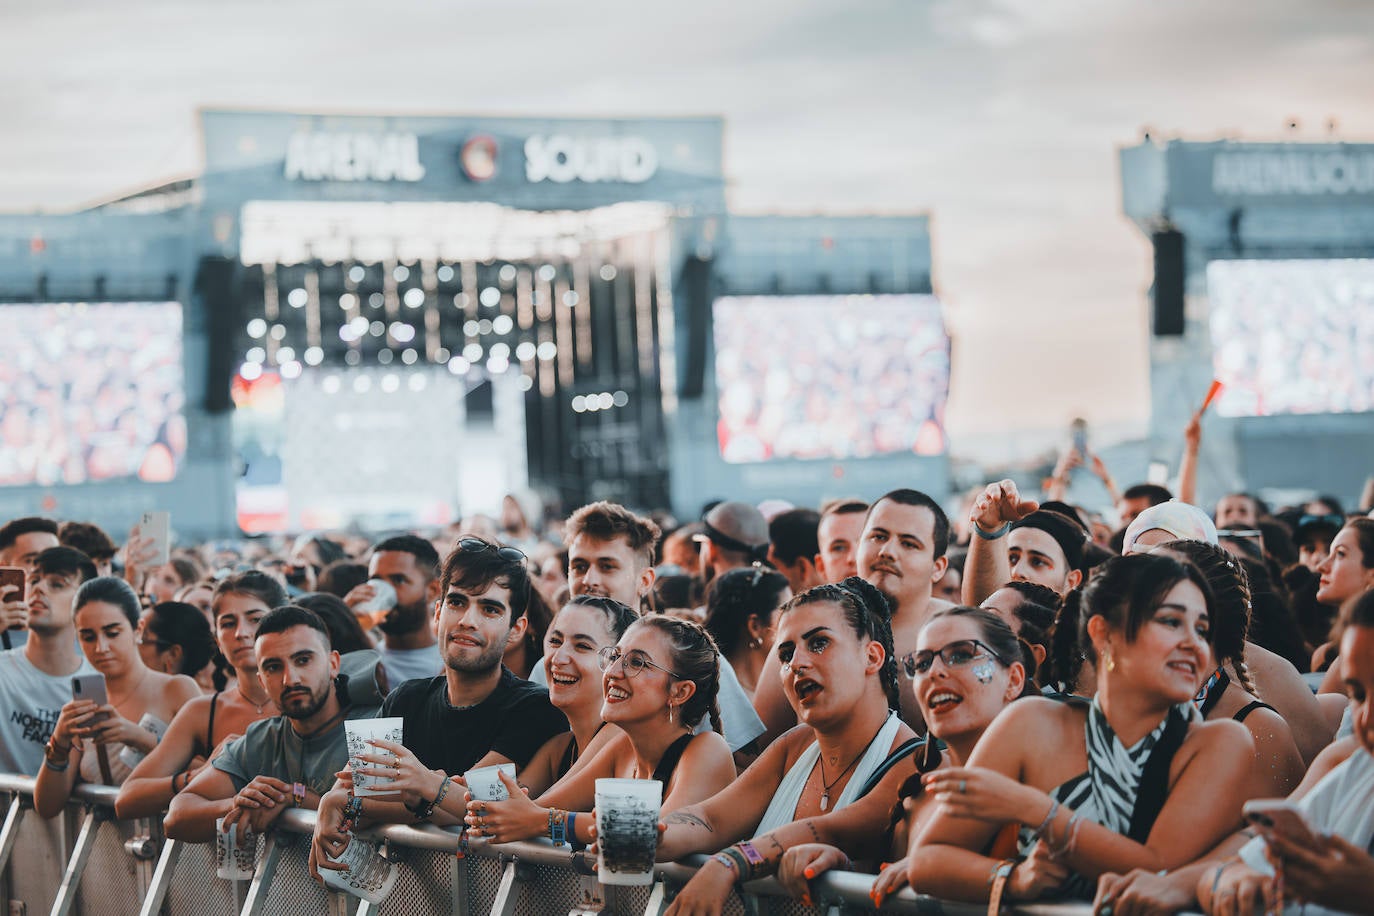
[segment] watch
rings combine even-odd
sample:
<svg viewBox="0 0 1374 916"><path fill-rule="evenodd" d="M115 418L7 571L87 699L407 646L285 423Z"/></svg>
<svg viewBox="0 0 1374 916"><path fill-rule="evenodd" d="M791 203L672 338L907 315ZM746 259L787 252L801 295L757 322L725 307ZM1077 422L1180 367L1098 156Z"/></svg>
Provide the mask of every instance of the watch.
<svg viewBox="0 0 1374 916"><path fill-rule="evenodd" d="M291 793L294 806L299 807L304 807L307 793L307 788L305 784L300 782L295 782L292 786Z"/></svg>
<svg viewBox="0 0 1374 916"><path fill-rule="evenodd" d="M58 766L65 764L69 761L71 753L71 746L69 745L63 750L59 751L56 741L50 738L44 747L44 756L49 763Z"/></svg>

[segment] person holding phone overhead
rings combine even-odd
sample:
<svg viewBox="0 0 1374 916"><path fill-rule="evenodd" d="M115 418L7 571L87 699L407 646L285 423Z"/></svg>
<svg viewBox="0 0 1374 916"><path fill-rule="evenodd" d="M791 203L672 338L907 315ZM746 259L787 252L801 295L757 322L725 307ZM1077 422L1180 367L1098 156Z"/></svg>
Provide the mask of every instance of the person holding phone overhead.
<svg viewBox="0 0 1374 916"><path fill-rule="evenodd" d="M63 705L71 699L71 678L96 673L77 649L72 618L73 598L81 584L96 577L93 563L78 550L54 546L39 553L27 582L27 625L30 637L24 646L0 652L0 771L36 776L44 761L44 753Z"/></svg>
<svg viewBox="0 0 1374 916"><path fill-rule="evenodd" d="M194 680L184 675L169 675L146 667L135 642L141 603L131 587L121 579L100 576L83 584L74 598L74 618L81 649L98 674L73 677L73 700L62 707L35 790L35 809L42 817L54 817L62 811L77 780L113 785L121 783L141 759L155 747L179 708L201 694Z"/></svg>

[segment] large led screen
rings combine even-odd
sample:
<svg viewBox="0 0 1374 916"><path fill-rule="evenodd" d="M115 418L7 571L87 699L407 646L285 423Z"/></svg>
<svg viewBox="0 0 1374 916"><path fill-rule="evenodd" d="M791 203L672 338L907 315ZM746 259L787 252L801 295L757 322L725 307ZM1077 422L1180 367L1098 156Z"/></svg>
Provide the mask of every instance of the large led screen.
<svg viewBox="0 0 1374 916"><path fill-rule="evenodd" d="M0 323L9 346L0 360L0 486L69 485L132 479L161 483L173 479L186 451L182 351L182 306L174 302L154 303L84 303L0 304Z"/></svg>
<svg viewBox="0 0 1374 916"><path fill-rule="evenodd" d="M1363 412L1374 409L1374 260L1214 260L1207 265L1209 312L1215 376L1225 385L1215 407L1223 416L1240 417L1292 414Z"/></svg>
<svg viewBox="0 0 1374 916"><path fill-rule="evenodd" d="M944 416L950 375L950 349L938 300L928 295L722 297L714 302L715 377L719 396L718 442L725 461L739 463L784 459L851 459L898 453L937 455L945 451Z"/></svg>

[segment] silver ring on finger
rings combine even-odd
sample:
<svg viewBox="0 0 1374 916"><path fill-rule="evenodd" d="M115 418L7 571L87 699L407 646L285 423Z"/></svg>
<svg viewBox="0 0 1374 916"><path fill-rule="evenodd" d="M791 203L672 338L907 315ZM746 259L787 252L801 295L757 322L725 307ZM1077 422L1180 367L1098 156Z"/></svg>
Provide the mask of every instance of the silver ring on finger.
<svg viewBox="0 0 1374 916"><path fill-rule="evenodd" d="M966 794L967 786L967 779L961 779L958 785L958 790L957 790L959 794ZM1109 916L1109 913L1104 915Z"/></svg>

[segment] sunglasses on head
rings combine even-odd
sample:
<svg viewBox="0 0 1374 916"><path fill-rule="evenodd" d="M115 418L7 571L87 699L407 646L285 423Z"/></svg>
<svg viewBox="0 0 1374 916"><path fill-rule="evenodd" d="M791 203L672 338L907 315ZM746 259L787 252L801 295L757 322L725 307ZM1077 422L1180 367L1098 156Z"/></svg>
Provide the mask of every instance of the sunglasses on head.
<svg viewBox="0 0 1374 916"><path fill-rule="evenodd" d="M526 555L515 547L502 546L474 537L463 537L458 540L456 546L460 551L468 553L479 553L487 551L495 551L498 557L506 561L524 563L527 559Z"/></svg>
<svg viewBox="0 0 1374 916"><path fill-rule="evenodd" d="M598 653L598 663L601 670L605 672L618 662L622 663L622 669L627 678L634 678L644 671L645 667L652 667L669 675L674 678L686 680L689 679L653 662L644 654L637 652L623 653L618 646L608 646L601 649Z"/></svg>
<svg viewBox="0 0 1374 916"><path fill-rule="evenodd" d="M980 658L991 658L1004 665L1006 664L999 654L982 642L975 639L954 641L936 651L930 650L922 650L905 655L902 660L903 667L908 676L912 677L929 672L937 655L941 658L947 668L961 668Z"/></svg>

